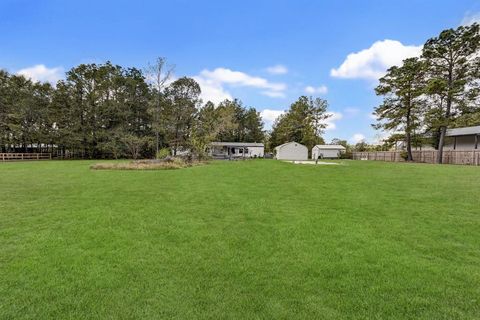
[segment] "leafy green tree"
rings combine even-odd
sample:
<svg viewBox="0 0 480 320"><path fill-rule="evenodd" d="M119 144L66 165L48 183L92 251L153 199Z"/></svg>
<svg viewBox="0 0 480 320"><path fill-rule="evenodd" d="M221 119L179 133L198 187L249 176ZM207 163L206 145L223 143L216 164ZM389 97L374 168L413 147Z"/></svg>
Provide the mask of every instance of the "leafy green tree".
<svg viewBox="0 0 480 320"><path fill-rule="evenodd" d="M262 122L259 113L253 108L244 108L239 101L227 102L216 108L211 102L200 109L200 86L191 78L180 78L164 88L168 78L163 73L164 61L158 61L156 85L148 82L143 72L135 68L126 68L107 62L103 64L81 64L68 71L65 80L61 80L53 87L47 83L32 82L22 76L12 75L5 71L0 71L0 151L54 151L62 158L72 157L93 158L152 157L159 144L170 145L175 155L180 147L189 148L199 154L204 153L209 143L223 135L236 141L261 141L264 135Z"/></svg>
<svg viewBox="0 0 480 320"><path fill-rule="evenodd" d="M358 152L364 152L369 151L371 150L371 146L368 145L367 142L363 141L359 141L361 142L356 143L353 149Z"/></svg>
<svg viewBox="0 0 480 320"><path fill-rule="evenodd" d="M186 146L190 136L192 127L200 100L201 89L197 82L192 78L182 77L170 84L165 90L165 96L167 101L164 106L162 114L162 122L166 132L166 137L175 157L180 146Z"/></svg>
<svg viewBox="0 0 480 320"><path fill-rule="evenodd" d="M3 127L7 134L7 143L15 149L21 148L25 152L32 150L35 146L38 150L41 146L42 141L45 137L45 132L44 128L46 120L45 116L46 114L52 88L50 85L43 85L39 83L34 83L22 76L12 75L8 80L4 102L7 106L6 122Z"/></svg>
<svg viewBox="0 0 480 320"><path fill-rule="evenodd" d="M217 138L220 141L238 142L242 142L244 138L245 133L244 126L244 118L245 110L242 105L241 101L237 100L230 100L226 99L219 104L217 108L217 113L221 114L226 118L231 119L232 125L226 126L219 131Z"/></svg>
<svg viewBox="0 0 480 320"><path fill-rule="evenodd" d="M403 65L399 67L395 66L388 69L387 74L380 79L380 83L375 89L376 94L384 97L383 103L379 106L375 108L374 113L379 122L373 126L377 129L393 130L396 131L401 130L405 132L407 152L407 161L412 161L412 134L415 128L418 127L421 114L422 101L421 97L424 91L424 87L425 63L417 58L410 58L403 61Z"/></svg>
<svg viewBox="0 0 480 320"><path fill-rule="evenodd" d="M69 119L62 118L57 130L65 132L67 137L58 142L62 145L69 145L69 149L82 150L82 156L97 158L98 157L120 157L130 155L138 156L136 152L128 152L131 145L130 141L142 140L142 153L148 157L154 154L149 148L151 137L151 115L147 112L151 91L141 71L135 68L124 69L120 66L107 63L100 65L94 64L80 65L69 71L65 82L59 82L57 92L53 99L54 109L58 115L67 114ZM60 111L63 105L69 107L65 112ZM132 139L133 135L139 139Z"/></svg>
<svg viewBox="0 0 480 320"><path fill-rule="evenodd" d="M427 91L430 95L435 96L437 102L433 109L437 109L438 112L432 111L439 117L434 125L438 127L439 135L439 140L437 158L437 163L442 163L443 149L447 127L451 125L453 120L459 116L463 110L470 107L466 105L468 101L475 101L475 96L479 94L475 84L478 80L478 67L480 40L479 25L475 23L468 26L461 26L456 29L449 29L442 31L438 37L434 37L430 39L424 44L422 56L427 60L428 66L428 82Z"/></svg>
<svg viewBox="0 0 480 320"><path fill-rule="evenodd" d="M296 141L307 146L309 150L316 144L323 144L324 140L321 136L327 125L325 120L330 116L327 112L328 105L326 101L319 98L314 99L310 97L302 96L291 105L289 110L275 121L270 136L270 144L271 148L290 141Z"/></svg>
<svg viewBox="0 0 480 320"><path fill-rule="evenodd" d="M8 73L4 70L0 70L0 152L5 152L8 150L9 140L8 115L10 108L7 97L10 93L9 86L10 77Z"/></svg>
<svg viewBox="0 0 480 320"><path fill-rule="evenodd" d="M250 108L245 110L241 124L244 130L243 135L243 142L259 142L263 141L265 137L265 133L263 129L263 122L259 112L254 108Z"/></svg>
<svg viewBox="0 0 480 320"><path fill-rule="evenodd" d="M189 146L194 157L201 159L206 158L206 153L209 143L214 141L220 130L220 124L221 120L214 104L209 101L201 108L196 115L189 141L188 142Z"/></svg>
<svg viewBox="0 0 480 320"><path fill-rule="evenodd" d="M259 112L257 112L255 108L245 108L240 100L236 99L232 101L227 99L219 104L217 108L217 113L222 115L222 119L231 119L231 125L223 126L219 133L218 132L217 140L221 141L240 142L259 142L264 140L265 133L263 129L263 123Z"/></svg>

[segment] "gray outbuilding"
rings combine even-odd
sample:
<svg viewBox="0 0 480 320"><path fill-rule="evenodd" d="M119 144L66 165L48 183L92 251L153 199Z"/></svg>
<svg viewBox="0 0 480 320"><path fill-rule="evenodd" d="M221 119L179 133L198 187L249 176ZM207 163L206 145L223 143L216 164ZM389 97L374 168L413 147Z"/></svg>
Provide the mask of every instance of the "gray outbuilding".
<svg viewBox="0 0 480 320"><path fill-rule="evenodd" d="M275 158L278 160L308 160L308 148L300 143L294 142L290 142L277 146L275 149Z"/></svg>
<svg viewBox="0 0 480 320"><path fill-rule="evenodd" d="M446 133L445 150L478 150L480 141L480 126L472 126L470 127L465 127L448 129Z"/></svg>
<svg viewBox="0 0 480 320"><path fill-rule="evenodd" d="M340 157L341 153L345 152L346 150L345 146L339 145L317 145L312 148L312 159L315 160L321 158L326 158L335 159Z"/></svg>

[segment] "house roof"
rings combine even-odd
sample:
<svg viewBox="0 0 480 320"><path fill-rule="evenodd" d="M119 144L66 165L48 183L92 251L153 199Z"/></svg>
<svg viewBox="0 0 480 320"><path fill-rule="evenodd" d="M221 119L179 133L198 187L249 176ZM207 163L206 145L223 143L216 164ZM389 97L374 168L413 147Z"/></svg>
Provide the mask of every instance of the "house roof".
<svg viewBox="0 0 480 320"><path fill-rule="evenodd" d="M473 135L480 134L480 126L473 126L469 127L464 127L458 128L448 129L446 133L446 136L454 136Z"/></svg>
<svg viewBox="0 0 480 320"><path fill-rule="evenodd" d="M213 146L217 146L236 147L264 147L264 144L262 143L258 143L240 142L211 142L210 145Z"/></svg>
<svg viewBox="0 0 480 320"><path fill-rule="evenodd" d="M290 144L294 143L302 146L305 146L297 142L293 141L290 141L292 142L288 142L280 145L274 148L277 149L278 149L289 144Z"/></svg>
<svg viewBox="0 0 480 320"><path fill-rule="evenodd" d="M312 148L325 149L341 150L345 150L346 148L344 146L340 145L316 145Z"/></svg>

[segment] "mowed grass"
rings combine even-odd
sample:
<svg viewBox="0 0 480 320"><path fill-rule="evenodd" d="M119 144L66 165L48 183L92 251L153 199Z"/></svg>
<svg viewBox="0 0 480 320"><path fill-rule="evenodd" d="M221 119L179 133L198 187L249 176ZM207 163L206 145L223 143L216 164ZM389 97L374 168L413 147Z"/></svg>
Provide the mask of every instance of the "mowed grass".
<svg viewBox="0 0 480 320"><path fill-rule="evenodd" d="M97 171L89 169L90 161L0 163L0 319L161 319L480 319L480 167L474 167L347 161L338 166L295 165L271 160L216 162L209 165L169 171Z"/></svg>

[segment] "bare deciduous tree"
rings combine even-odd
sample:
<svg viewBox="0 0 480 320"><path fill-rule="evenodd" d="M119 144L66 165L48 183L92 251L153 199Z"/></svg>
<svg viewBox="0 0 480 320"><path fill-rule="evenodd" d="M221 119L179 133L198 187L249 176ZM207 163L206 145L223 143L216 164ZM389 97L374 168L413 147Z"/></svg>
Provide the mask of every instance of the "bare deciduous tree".
<svg viewBox="0 0 480 320"><path fill-rule="evenodd" d="M159 144L160 126L160 116L162 108L163 96L163 92L169 80L172 78L175 66L167 63L167 59L164 57L158 57L153 64L149 64L145 70L145 73L148 81L152 87L155 95L154 104L153 108L150 110L153 115L153 128L155 133L156 139L156 154L159 150Z"/></svg>

